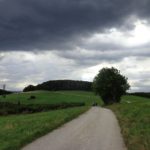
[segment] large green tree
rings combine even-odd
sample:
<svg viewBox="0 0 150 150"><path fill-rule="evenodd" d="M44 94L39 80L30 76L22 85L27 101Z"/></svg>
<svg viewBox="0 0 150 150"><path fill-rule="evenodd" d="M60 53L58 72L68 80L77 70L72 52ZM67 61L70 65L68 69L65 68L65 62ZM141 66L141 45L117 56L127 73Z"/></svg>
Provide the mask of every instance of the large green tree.
<svg viewBox="0 0 150 150"><path fill-rule="evenodd" d="M102 99L106 105L109 104L120 102L122 94L123 96L129 88L130 87L127 81L127 78L119 73L121 72L115 68L111 67L113 68L105 68L101 69L94 79L93 84L93 88L96 94L98 94Z"/></svg>

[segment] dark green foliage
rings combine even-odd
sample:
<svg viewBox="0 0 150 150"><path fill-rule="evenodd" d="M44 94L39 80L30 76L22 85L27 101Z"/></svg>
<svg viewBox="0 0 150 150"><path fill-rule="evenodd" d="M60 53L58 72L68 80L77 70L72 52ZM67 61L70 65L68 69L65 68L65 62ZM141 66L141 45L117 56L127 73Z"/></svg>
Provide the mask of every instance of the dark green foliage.
<svg viewBox="0 0 150 150"><path fill-rule="evenodd" d="M0 95L2 95L11 94L12 92L0 89Z"/></svg>
<svg viewBox="0 0 150 150"><path fill-rule="evenodd" d="M117 103L115 102L120 102L122 94L123 96L129 88L129 83L128 85L127 79L126 77L120 74L120 71L112 67L113 68L104 68L100 70L98 74L94 79L93 84L93 88L96 94L100 95L102 99L106 105L108 104Z"/></svg>
<svg viewBox="0 0 150 150"><path fill-rule="evenodd" d="M140 92L137 92L133 93L128 93L128 95L140 96L141 97L150 98L150 93Z"/></svg>
<svg viewBox="0 0 150 150"><path fill-rule="evenodd" d="M23 91L25 92L29 91L33 91L36 90L35 87L36 86L30 85L26 87L25 87Z"/></svg>
<svg viewBox="0 0 150 150"><path fill-rule="evenodd" d="M92 84L91 82L83 81L66 80L65 80L55 80L51 81L48 81L43 83L36 86L30 85L26 87L25 87L23 91L25 92L29 91L42 90L57 91L64 90L78 90L87 91L91 91Z"/></svg>
<svg viewBox="0 0 150 150"><path fill-rule="evenodd" d="M0 102L0 115L18 114L24 113L28 114L26 113L31 113L40 112L52 110L62 109L74 107L85 106L85 103L81 102L75 102L67 103L51 104L30 104L24 105L26 104L20 104L20 101L18 101L18 104L15 104L7 102Z"/></svg>
<svg viewBox="0 0 150 150"><path fill-rule="evenodd" d="M35 100L36 98L36 96L31 95L29 99L30 100Z"/></svg>

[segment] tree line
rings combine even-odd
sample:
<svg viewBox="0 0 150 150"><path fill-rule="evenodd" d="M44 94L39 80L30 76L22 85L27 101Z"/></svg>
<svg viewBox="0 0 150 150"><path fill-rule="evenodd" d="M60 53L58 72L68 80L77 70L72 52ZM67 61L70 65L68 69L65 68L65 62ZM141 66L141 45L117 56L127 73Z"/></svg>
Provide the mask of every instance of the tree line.
<svg viewBox="0 0 150 150"><path fill-rule="evenodd" d="M141 97L150 98L150 93L149 92L145 93L147 92L137 92L133 93L128 93L128 95L140 96Z"/></svg>
<svg viewBox="0 0 150 150"><path fill-rule="evenodd" d="M10 91L8 91L0 89L0 95L9 94L13 93Z"/></svg>
<svg viewBox="0 0 150 150"><path fill-rule="evenodd" d="M62 90L75 90L90 91L92 90L92 82L84 81L67 80L50 80L52 81L48 81L41 84L35 85L37 86L30 85L24 88L23 91L24 92L30 91L41 90L57 91Z"/></svg>

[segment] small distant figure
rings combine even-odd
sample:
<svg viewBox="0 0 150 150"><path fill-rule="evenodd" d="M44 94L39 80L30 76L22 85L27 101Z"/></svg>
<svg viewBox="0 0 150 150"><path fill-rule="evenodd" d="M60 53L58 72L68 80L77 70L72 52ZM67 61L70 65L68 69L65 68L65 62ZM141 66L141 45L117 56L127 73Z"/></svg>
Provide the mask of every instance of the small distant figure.
<svg viewBox="0 0 150 150"><path fill-rule="evenodd" d="M97 106L98 105L97 102L95 102L91 105L93 106Z"/></svg>

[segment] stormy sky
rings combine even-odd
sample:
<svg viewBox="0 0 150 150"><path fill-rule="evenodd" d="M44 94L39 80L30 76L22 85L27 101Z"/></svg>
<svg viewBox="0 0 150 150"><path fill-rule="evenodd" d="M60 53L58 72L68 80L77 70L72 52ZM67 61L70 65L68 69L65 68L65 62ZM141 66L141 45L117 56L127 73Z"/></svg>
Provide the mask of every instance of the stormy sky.
<svg viewBox="0 0 150 150"><path fill-rule="evenodd" d="M91 81L101 68L106 67L115 67L119 69L121 73L128 77L131 87L130 91L150 91L150 19L150 0L67 0L0 0L0 89L4 83L9 90L22 90L26 85L33 84L35 85L44 81L58 79L70 79Z"/></svg>

